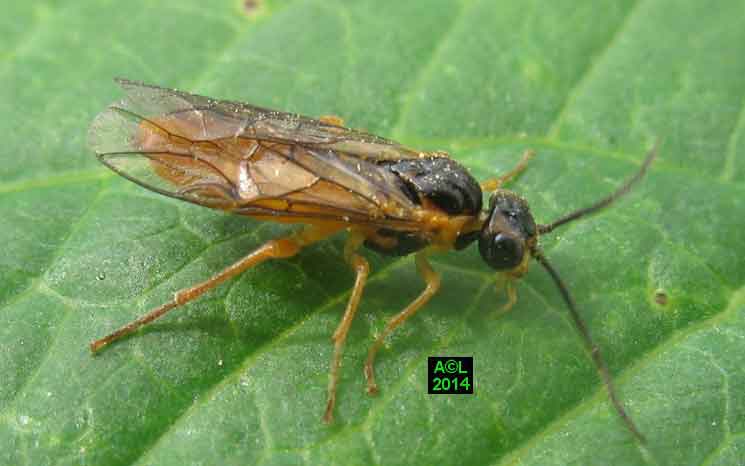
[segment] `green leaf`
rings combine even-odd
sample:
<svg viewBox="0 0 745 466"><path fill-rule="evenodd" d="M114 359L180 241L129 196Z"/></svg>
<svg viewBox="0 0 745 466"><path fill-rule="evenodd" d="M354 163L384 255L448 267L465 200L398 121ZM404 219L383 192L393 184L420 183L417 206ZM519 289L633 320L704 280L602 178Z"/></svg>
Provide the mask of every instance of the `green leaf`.
<svg viewBox="0 0 745 466"><path fill-rule="evenodd" d="M5 140L0 161L0 464L141 465L227 464L462 465L523 464L736 464L745 456L745 184L745 54L745 13L741 2L680 0L551 2L470 0L231 1L99 2L6 2L0 24L0 132ZM444 287L429 305L392 335L377 361L378 398L365 395L362 368L367 349L388 320L423 289L410 258L382 258L366 250L373 272L345 350L335 425L321 423L334 332L354 278L342 258L343 237L313 246L294 259L263 264L92 358L86 344L170 298L173 291L204 279L290 228L222 214L155 195L118 177L98 164L85 143L87 126L98 111L121 96L114 75L311 115L338 114L356 126L425 149L446 149L482 179L510 170L526 147L538 151L525 174L509 187L528 199L537 220L544 223L609 193L634 171L655 139L662 138L661 154L642 183L613 207L541 239L544 249L569 286L614 375L621 398L649 441L646 448L635 442L614 411L550 278L536 265L517 285L519 300L510 313L498 313L506 297L474 248L433 258ZM474 356L475 395L426 395L426 360L433 355Z"/></svg>

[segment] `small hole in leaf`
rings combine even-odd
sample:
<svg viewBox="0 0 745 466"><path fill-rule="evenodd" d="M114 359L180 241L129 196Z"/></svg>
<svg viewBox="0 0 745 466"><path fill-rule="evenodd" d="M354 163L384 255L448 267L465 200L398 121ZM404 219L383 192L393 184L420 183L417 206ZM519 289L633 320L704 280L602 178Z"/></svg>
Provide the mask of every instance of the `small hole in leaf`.
<svg viewBox="0 0 745 466"><path fill-rule="evenodd" d="M255 15L259 9L261 5L261 0L243 0L243 9L245 13L251 16Z"/></svg>
<svg viewBox="0 0 745 466"><path fill-rule="evenodd" d="M668 294L663 290L659 290L655 291L654 298L655 302L659 305L664 306L668 304L669 298Z"/></svg>

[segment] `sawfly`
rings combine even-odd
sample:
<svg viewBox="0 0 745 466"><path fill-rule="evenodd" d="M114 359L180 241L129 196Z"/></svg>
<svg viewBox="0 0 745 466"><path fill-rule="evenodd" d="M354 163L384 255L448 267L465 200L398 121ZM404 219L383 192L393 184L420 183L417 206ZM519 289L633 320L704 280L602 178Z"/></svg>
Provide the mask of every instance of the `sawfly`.
<svg viewBox="0 0 745 466"><path fill-rule="evenodd" d="M556 285L604 383L613 406L631 433L643 443L643 437L617 397L607 366L581 318L569 290L539 247L539 236L586 215L602 209L630 190L631 186L643 176L658 152L655 143L636 173L611 195L547 224L536 223L525 200L502 186L524 170L532 153L528 151L514 169L497 178L479 183L464 167L444 152L423 152L362 131L346 128L338 117L311 118L236 102L219 100L128 80L117 80L127 96L98 115L90 126L89 143L101 162L116 173L149 190L184 201L261 220L304 225L301 229L282 238L270 240L237 262L203 282L176 292L172 300L89 345L94 353L244 271L268 260L291 258L308 246L343 231L348 234L342 255L357 276L342 318L332 337L334 348L330 369L324 422L332 422L342 350L361 298L369 272L368 262L358 251L362 246L387 256L415 255L415 265L426 286L416 299L389 320L370 348L363 368L369 394L378 391L374 375L374 360L386 337L423 307L440 290L440 277L427 260L430 254L463 249L476 242L485 264L507 277L508 309L517 299L512 281L526 274L531 258L543 266ZM487 203L483 203L483 193L490 195Z"/></svg>

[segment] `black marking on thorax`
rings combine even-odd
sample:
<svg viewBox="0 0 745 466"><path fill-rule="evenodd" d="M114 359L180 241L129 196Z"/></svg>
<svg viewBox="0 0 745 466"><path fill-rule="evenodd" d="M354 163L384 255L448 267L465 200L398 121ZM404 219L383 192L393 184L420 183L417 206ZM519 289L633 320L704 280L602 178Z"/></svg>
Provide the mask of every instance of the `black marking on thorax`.
<svg viewBox="0 0 745 466"><path fill-rule="evenodd" d="M427 158L386 161L379 163L396 175L401 182L401 189L411 201L417 205L422 205L425 198L449 216L476 215L482 210L482 192L479 184L461 164L449 158L432 156ZM395 246L384 247L370 239L365 242L365 246L385 255L404 256L428 246L428 240L415 232L401 232L389 229L380 229L377 233L383 237L396 239ZM470 243L474 239L470 238L462 247Z"/></svg>

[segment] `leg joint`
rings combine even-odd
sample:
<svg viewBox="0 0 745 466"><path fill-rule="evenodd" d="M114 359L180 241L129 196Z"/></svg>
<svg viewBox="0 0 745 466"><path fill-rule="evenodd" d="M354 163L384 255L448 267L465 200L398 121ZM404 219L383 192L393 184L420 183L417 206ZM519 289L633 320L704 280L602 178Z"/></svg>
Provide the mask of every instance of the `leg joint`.
<svg viewBox="0 0 745 466"><path fill-rule="evenodd" d="M184 304L189 301L190 294L191 290L191 288L187 288L189 289L183 289L178 291L174 293L174 302L179 306Z"/></svg>
<svg viewBox="0 0 745 466"><path fill-rule="evenodd" d="M272 240L267 243L270 249L269 255L273 258L286 258L291 257L297 254L300 250L300 246L294 241L290 239L279 239L277 240Z"/></svg>
<svg viewBox="0 0 745 466"><path fill-rule="evenodd" d="M369 271L369 266L368 262L364 258L356 254L351 257L350 261L351 267L355 270L357 274L368 275Z"/></svg>
<svg viewBox="0 0 745 466"><path fill-rule="evenodd" d="M441 278L439 274L434 272L425 277L427 284L427 288L433 292L435 292L439 290L441 286Z"/></svg>

